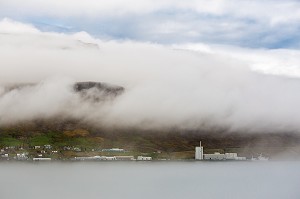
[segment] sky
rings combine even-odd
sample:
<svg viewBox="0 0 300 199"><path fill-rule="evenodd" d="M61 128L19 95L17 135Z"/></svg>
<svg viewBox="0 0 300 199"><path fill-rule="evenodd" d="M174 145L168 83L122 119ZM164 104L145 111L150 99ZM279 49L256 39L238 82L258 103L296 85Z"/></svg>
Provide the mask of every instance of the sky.
<svg viewBox="0 0 300 199"><path fill-rule="evenodd" d="M100 1L92 0L82 1L72 0L60 1L56 0L46 1L29 0L25 2L16 0L0 0L0 126L40 118L52 118L58 116L78 118L95 125L111 127L138 127L146 129L178 128L189 129L225 128L237 132L300 132L300 112L299 108L300 94L300 58L298 29L300 24L300 4L296 1L286 0L242 1L232 0L190 1L168 0L155 2L146 0L134 1ZM89 81L105 82L125 87L125 92L114 100L97 103L82 100L71 88L74 82ZM7 86L19 83L36 83L31 86L10 90Z"/></svg>
<svg viewBox="0 0 300 199"><path fill-rule="evenodd" d="M96 37L106 39L127 40L131 40L164 44L193 43L202 43L231 45L252 48L268 48L272 49L285 48L291 48L298 49L299 45L300 37L298 33L300 26L300 1L296 0L242 0L212 0L208 1L204 0L163 0L159 1L151 0L131 0L127 1L115 0L108 1L100 0L88 0L84 1L78 0L47 0L45 1L33 0L22 1L18 0L0 0L0 18L9 18L18 21L32 24L40 29L44 31L67 32L72 32L85 31Z"/></svg>

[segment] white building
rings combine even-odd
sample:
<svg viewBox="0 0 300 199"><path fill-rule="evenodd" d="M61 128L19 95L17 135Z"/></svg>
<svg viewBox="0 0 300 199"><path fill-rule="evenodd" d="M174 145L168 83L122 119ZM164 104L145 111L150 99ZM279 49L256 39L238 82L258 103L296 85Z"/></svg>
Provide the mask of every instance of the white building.
<svg viewBox="0 0 300 199"><path fill-rule="evenodd" d="M245 161L246 159L246 157L236 157L235 161L236 160Z"/></svg>
<svg viewBox="0 0 300 199"><path fill-rule="evenodd" d="M80 152L81 152L81 149L79 147L75 147L74 146L73 151Z"/></svg>
<svg viewBox="0 0 300 199"><path fill-rule="evenodd" d="M139 161L151 161L152 159L152 157L138 156L137 159Z"/></svg>
<svg viewBox="0 0 300 199"><path fill-rule="evenodd" d="M90 157L75 157L74 160L83 160L81 161L86 160L104 160L105 158L105 156L92 156Z"/></svg>
<svg viewBox="0 0 300 199"><path fill-rule="evenodd" d="M28 153L22 153L20 154L16 154L16 157L14 157L18 160L24 160L28 159L28 155L27 157Z"/></svg>
<svg viewBox="0 0 300 199"><path fill-rule="evenodd" d="M201 145L201 140L200 142L200 146L195 148L195 159L198 160L203 160L203 147Z"/></svg>
<svg viewBox="0 0 300 199"><path fill-rule="evenodd" d="M119 160L125 161L128 160L126 161L131 160L135 160L134 157L135 156L94 156L90 157L75 157L74 160L83 160L81 161L88 160L106 160L108 161Z"/></svg>
<svg viewBox="0 0 300 199"><path fill-rule="evenodd" d="M254 161L267 161L270 159L268 157L264 157L261 153L257 158L255 158L252 156L251 160Z"/></svg>
<svg viewBox="0 0 300 199"><path fill-rule="evenodd" d="M52 146L48 144L49 145L44 145L44 148L47 149L52 149Z"/></svg>
<svg viewBox="0 0 300 199"><path fill-rule="evenodd" d="M79 161L88 160L93 160L93 157L75 157L74 160L81 160Z"/></svg>
<svg viewBox="0 0 300 199"><path fill-rule="evenodd" d="M241 161L246 160L246 157L238 157L238 154L236 153L225 153L226 160L240 160Z"/></svg>
<svg viewBox="0 0 300 199"><path fill-rule="evenodd" d="M51 158L33 158L33 161L51 161Z"/></svg>
<svg viewBox="0 0 300 199"><path fill-rule="evenodd" d="M225 156L226 160L236 160L238 158L237 153L225 153Z"/></svg>
<svg viewBox="0 0 300 199"><path fill-rule="evenodd" d="M102 149L103 152L125 152L125 150L124 149L116 148L112 148L110 149Z"/></svg>
<svg viewBox="0 0 300 199"><path fill-rule="evenodd" d="M93 161L100 160L98 161L103 160L107 160L111 161L113 160L117 160L115 156L110 157L106 156L93 156L91 157L76 157L72 160L86 161L87 160L95 160Z"/></svg>
<svg viewBox="0 0 300 199"><path fill-rule="evenodd" d="M116 160L129 161L135 160L134 156L115 156Z"/></svg>
<svg viewBox="0 0 300 199"><path fill-rule="evenodd" d="M116 160L116 157L115 156L109 157L108 158L106 155L105 160L111 161Z"/></svg>

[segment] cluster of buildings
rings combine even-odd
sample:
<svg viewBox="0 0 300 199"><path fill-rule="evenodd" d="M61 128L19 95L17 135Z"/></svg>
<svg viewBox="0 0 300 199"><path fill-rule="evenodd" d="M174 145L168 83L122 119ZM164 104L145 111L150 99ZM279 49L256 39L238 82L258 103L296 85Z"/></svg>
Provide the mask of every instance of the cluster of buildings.
<svg viewBox="0 0 300 199"><path fill-rule="evenodd" d="M41 160L52 159L47 156L49 156L59 152L56 150L52 150L52 146L50 145L44 145L42 146L34 146L26 148L14 146L6 147L0 149L0 160L16 160L21 161L32 160L36 161L37 160Z"/></svg>
<svg viewBox="0 0 300 199"><path fill-rule="evenodd" d="M228 160L232 160L241 161L246 160L246 157L238 157L237 153L227 153L221 154L223 153L216 152L212 154L204 154L203 146L201 146L201 140L200 142L200 146L196 147L195 150L195 160Z"/></svg>
<svg viewBox="0 0 300 199"><path fill-rule="evenodd" d="M153 157L147 156L139 156L135 157L132 155L126 155L125 150L120 148L100 149L92 149L91 152L99 152L101 155L82 157L76 157L72 158L67 156L64 156L63 151L68 151L81 152L82 150L81 148L70 146L66 146L62 147L59 151L54 149L51 145L45 145L41 146L32 146L26 150L21 147L18 148L14 147L6 147L1 149L0 154L0 160L17 160L24 161L22 160L45 161L51 161L52 158L62 160L88 161L151 161ZM239 157L237 153L221 153L217 152L210 154L204 154L204 150L200 140L200 146L195 147L195 160L212 160L221 161L225 160L238 161L242 161L246 160L246 157ZM250 160L269 160L261 155L257 158L253 158ZM82 153L80 153L73 153L78 155ZM164 160L163 158L159 160Z"/></svg>
<svg viewBox="0 0 300 199"><path fill-rule="evenodd" d="M66 146L62 147L59 151L54 149L51 145L44 145L38 146L32 146L26 149L19 147L5 147L0 150L0 160L14 160L23 161L27 160L38 161L50 161L54 159L65 160L69 160L86 161L90 160L99 161L131 161L135 160L140 161L151 161L153 157L143 156L137 156L137 158L131 155L114 155L113 154L121 154L127 152L129 152L119 148L101 149L92 149L91 152L105 152L105 154L112 154L112 156L98 156L100 155L95 156L68 158L63 155L63 151L81 152L82 150L81 148L70 146ZM81 153L76 153L79 154Z"/></svg>

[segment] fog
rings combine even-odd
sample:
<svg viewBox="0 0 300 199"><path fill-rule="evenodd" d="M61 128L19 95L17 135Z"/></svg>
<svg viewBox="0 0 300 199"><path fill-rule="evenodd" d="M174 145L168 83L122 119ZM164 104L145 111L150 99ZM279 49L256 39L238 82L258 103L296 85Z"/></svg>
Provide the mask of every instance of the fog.
<svg viewBox="0 0 300 199"><path fill-rule="evenodd" d="M264 199L268 198L277 199L287 198L292 199L298 199L300 195L299 187L300 181L299 162L225 162L221 163L205 162L195 162L161 163L157 162L145 163L140 162L116 163L103 162L99 163L93 163L22 163L4 163L0 165L0 173L1 177L0 182L1 187L0 198L11 199L21 198L25 199L40 198L48 199L57 198L70 198L74 199L85 198L122 198L129 199L139 198L152 199L169 198L180 199L184 198L229 199Z"/></svg>
<svg viewBox="0 0 300 199"><path fill-rule="evenodd" d="M269 64L279 67L286 60L285 65L293 65L294 70L299 70L299 51L250 50L246 49L239 50L228 47L216 47L203 44L203 48L188 48L184 46L166 46L149 43L141 43L130 41L106 41L94 38L84 32L69 34L50 32L42 32L31 25L4 19L0 25L0 125L12 124L33 119L50 118L59 116L80 119L95 125L111 127L137 127L149 129L171 128L175 127L191 129L197 129L215 127L226 128L232 131L259 132L300 132L299 90L300 84L297 74L292 77L282 73L272 71L272 67L266 68ZM72 84L79 81L91 81L104 82L125 87L125 92L113 100L97 102L93 102L84 100L72 90ZM16 89L8 89L13 85L22 83L36 83L32 86L27 86Z"/></svg>

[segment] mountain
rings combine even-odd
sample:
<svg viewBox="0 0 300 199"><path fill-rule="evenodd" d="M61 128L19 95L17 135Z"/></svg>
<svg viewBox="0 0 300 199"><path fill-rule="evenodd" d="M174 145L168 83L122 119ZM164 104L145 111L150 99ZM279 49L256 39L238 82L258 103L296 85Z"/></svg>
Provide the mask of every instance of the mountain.
<svg viewBox="0 0 300 199"><path fill-rule="evenodd" d="M259 152L268 154L268 155L281 153L286 150L292 150L292 154L298 152L288 147L300 147L300 135L290 132L275 133L269 132L252 133L244 132L230 132L225 129L181 129L177 128L161 129L150 129L146 130L139 127L124 128L116 127L111 127L95 126L89 123L83 118L69 118L58 115L52 118L41 118L19 122L4 126L0 126L0 147L12 145L21 145L25 146L49 144L58 147L66 145L72 145L84 148L94 147L99 148L124 148L128 150L151 153L159 151L163 154L181 154L180 158L192 158L194 149L201 140L206 152L212 152L215 150L222 152L238 152L248 157ZM113 85L101 82L92 82L76 82L69 88L74 92L82 97L83 100L88 100L92 102L97 102L105 100L111 100L121 95L125 92L125 88L121 86ZM11 86L5 88L5 92L9 92L27 87L33 87L37 84L19 84Z"/></svg>
<svg viewBox="0 0 300 199"><path fill-rule="evenodd" d="M107 98L111 99L116 97L120 95L125 91L124 87L118 86L100 82L76 82L73 87L75 92L80 93L82 97L83 97L86 99L91 99L97 101L106 100Z"/></svg>

